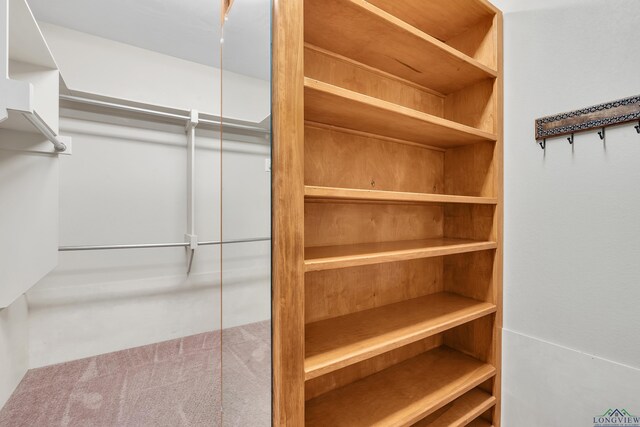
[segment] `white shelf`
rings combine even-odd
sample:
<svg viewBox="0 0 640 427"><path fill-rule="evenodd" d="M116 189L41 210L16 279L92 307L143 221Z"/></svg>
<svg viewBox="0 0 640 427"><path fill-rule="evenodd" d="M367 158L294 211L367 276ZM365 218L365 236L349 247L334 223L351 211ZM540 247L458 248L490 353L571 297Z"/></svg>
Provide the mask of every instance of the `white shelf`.
<svg viewBox="0 0 640 427"><path fill-rule="evenodd" d="M25 0L0 0L0 63L2 74L0 74L0 149L57 154L71 154L71 139L59 136L59 72L55 61Z"/></svg>

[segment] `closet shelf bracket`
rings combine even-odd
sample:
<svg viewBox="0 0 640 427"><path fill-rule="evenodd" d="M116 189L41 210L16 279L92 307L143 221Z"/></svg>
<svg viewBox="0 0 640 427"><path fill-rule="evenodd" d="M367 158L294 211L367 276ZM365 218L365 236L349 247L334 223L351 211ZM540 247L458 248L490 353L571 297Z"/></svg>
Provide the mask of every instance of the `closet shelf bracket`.
<svg viewBox="0 0 640 427"><path fill-rule="evenodd" d="M31 112L23 112L24 118L28 120L38 131L52 143L56 152L61 153L67 151L67 146L61 139L35 111Z"/></svg>
<svg viewBox="0 0 640 427"><path fill-rule="evenodd" d="M196 248L198 247L198 238L195 229L195 159L196 137L196 128L199 123L199 114L197 110L190 110L189 116L185 128L187 136L187 227L187 231L185 237L190 253L187 271L188 276L191 271Z"/></svg>

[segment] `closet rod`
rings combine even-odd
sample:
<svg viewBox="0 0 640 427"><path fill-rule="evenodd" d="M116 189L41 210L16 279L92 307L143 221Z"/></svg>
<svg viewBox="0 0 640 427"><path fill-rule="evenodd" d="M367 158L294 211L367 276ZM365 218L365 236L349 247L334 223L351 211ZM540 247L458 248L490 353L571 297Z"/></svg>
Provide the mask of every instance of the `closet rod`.
<svg viewBox="0 0 640 427"><path fill-rule="evenodd" d="M142 114L157 117L175 120L181 120L185 121L189 120L190 116L186 111L184 114L178 114L147 108L137 107L110 102L96 100L87 98L65 95L60 95L59 100L83 104L129 112ZM270 130L261 127L244 125L222 122L214 120L200 118L198 123L203 124L240 130L264 133L270 133Z"/></svg>
<svg viewBox="0 0 640 427"><path fill-rule="evenodd" d="M134 244L112 245L97 245L75 246L62 246L57 249L62 252L73 251L107 250L122 249L133 249L154 248L177 247L188 247L190 243L160 243L156 244ZM205 246L227 244L244 243L266 241L270 241L271 237L264 237L260 238L255 238L231 240L222 242L220 241L209 241L199 242L197 246Z"/></svg>

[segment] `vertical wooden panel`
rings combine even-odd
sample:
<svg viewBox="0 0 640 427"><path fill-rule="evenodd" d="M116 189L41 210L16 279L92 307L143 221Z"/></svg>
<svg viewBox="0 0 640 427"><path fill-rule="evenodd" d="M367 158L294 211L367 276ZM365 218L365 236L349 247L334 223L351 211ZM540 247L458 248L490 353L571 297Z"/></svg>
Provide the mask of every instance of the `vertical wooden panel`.
<svg viewBox="0 0 640 427"><path fill-rule="evenodd" d="M303 0L275 0L273 14L273 79L272 83L273 103L272 108L273 128L272 225L273 247L272 251L273 267L272 271L273 359L273 426L304 426L304 275L303 264L304 242L304 119L303 70Z"/></svg>
<svg viewBox="0 0 640 427"><path fill-rule="evenodd" d="M426 193L444 193L444 153L421 146L408 145L372 137L364 136L307 126L305 133L305 184L319 186Z"/></svg>
<svg viewBox="0 0 640 427"><path fill-rule="evenodd" d="M444 118L489 132L494 133L496 129L495 89L496 79L487 79L458 91L448 95L445 99Z"/></svg>
<svg viewBox="0 0 640 427"><path fill-rule="evenodd" d="M496 304L494 290L495 286L494 281L494 267L496 251L482 251L478 252L448 256L444 258L443 274L444 288L446 291L455 293L467 297Z"/></svg>
<svg viewBox="0 0 640 427"><path fill-rule="evenodd" d="M495 327L495 314L489 316L485 316L476 320L459 326L453 329L448 330L443 333L443 344L484 362L490 362L494 359L495 347L493 338Z"/></svg>
<svg viewBox="0 0 640 427"><path fill-rule="evenodd" d="M456 238L494 241L496 220L495 219L495 206L487 205L445 205L444 212L445 217L444 226L444 237Z"/></svg>
<svg viewBox="0 0 640 427"><path fill-rule="evenodd" d="M349 268L306 273L305 281L305 297L306 303L305 318L308 323L395 303L443 291L443 257L438 257Z"/></svg>
<svg viewBox="0 0 640 427"><path fill-rule="evenodd" d="M470 56L493 69L497 68L496 57L496 50L495 45L496 39L494 34L495 30L494 19L484 19L466 31L446 41L447 44Z"/></svg>
<svg viewBox="0 0 640 427"><path fill-rule="evenodd" d="M413 343L358 363L310 380L305 384L306 390L305 395L307 401L320 395L354 382L371 375L416 356L441 345L443 340L442 333L414 343Z"/></svg>
<svg viewBox="0 0 640 427"><path fill-rule="evenodd" d="M435 95L424 88L405 80L381 72L349 59L309 45L305 50L305 76L380 99L440 117L443 117L443 98L439 95Z"/></svg>
<svg viewBox="0 0 640 427"><path fill-rule="evenodd" d="M504 206L504 131L503 127L504 119L504 89L503 38L503 18L502 13L498 11L494 19L495 33L497 52L498 75L495 93L496 101L497 133L498 137L494 154L494 186L498 200L495 216L494 236L498 244L494 265L494 297L498 308L495 321L494 342L495 348L491 362L496 368L493 392L497 399L496 405L493 409L493 421L494 427L501 427L501 404L502 400L501 389L502 357L503 294L503 228Z"/></svg>
<svg viewBox="0 0 640 427"><path fill-rule="evenodd" d="M305 203L305 247L341 245L364 243L415 240L442 237L443 233L443 208L436 205L367 204L363 203Z"/></svg>
<svg viewBox="0 0 640 427"><path fill-rule="evenodd" d="M497 143L487 142L447 150L445 154L445 194L488 197L496 197L497 193L496 182L495 178L498 156L496 152L497 147Z"/></svg>

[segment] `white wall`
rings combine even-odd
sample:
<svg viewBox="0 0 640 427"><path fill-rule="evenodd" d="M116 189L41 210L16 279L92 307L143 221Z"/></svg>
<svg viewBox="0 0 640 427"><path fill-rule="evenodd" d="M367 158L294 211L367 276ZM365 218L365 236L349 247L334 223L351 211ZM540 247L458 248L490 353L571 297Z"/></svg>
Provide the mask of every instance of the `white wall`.
<svg viewBox="0 0 640 427"><path fill-rule="evenodd" d="M181 248L143 249L117 251L61 252L59 267L28 293L30 326L30 367L36 367L208 331L220 328L220 253L216 246L197 249L191 276L186 277L187 251ZM183 242L186 229L186 137L182 127L68 111L60 123L63 131L74 138L74 155L60 160L60 245L74 245ZM264 171L264 161L269 155L269 146L263 140L252 142L225 141L223 154L225 175L223 199L225 207L224 239L270 236L270 175ZM269 319L270 243L266 242L224 247L225 327ZM220 169L219 132L197 131L196 229L200 241L220 239Z"/></svg>
<svg viewBox="0 0 640 427"><path fill-rule="evenodd" d="M58 228L58 179L59 159L54 156L16 151L0 150L0 308L9 306L28 289L54 268L57 262ZM16 136L16 140L23 141L20 136ZM0 137L6 138L8 134L4 133Z"/></svg>
<svg viewBox="0 0 640 427"><path fill-rule="evenodd" d="M88 94L178 109L194 109L217 116L221 115L220 101L221 97L220 69L203 65L91 35L45 23L39 23L59 66L62 77L70 90L77 94ZM224 89L239 96L225 98L224 113L225 118L260 123L270 114L270 103L265 101L270 97L270 82L230 72L224 71ZM215 50L210 55L220 55L220 50Z"/></svg>
<svg viewBox="0 0 640 427"><path fill-rule="evenodd" d="M505 0L496 2L505 9L505 170L504 383L504 427L592 426L594 417L614 406L640 415L640 317L637 304L640 299L640 222L637 215L640 210L640 138L631 125L608 129L606 148L595 133L577 134L573 149L564 138L548 140L545 154L534 141L533 124L535 118L640 94L640 43L638 39L640 4L637 0L527 2Z"/></svg>
<svg viewBox="0 0 640 427"><path fill-rule="evenodd" d="M54 133L58 133L58 86L59 76L53 59L24 0L0 1L0 308L6 308L53 268L57 264L58 156L37 154L41 152L53 152L53 147L18 111L34 111L44 120Z"/></svg>
<svg viewBox="0 0 640 427"><path fill-rule="evenodd" d="M28 369L28 328L27 305L26 301L24 297L20 297L12 304L8 308L0 309L0 408L2 408Z"/></svg>

